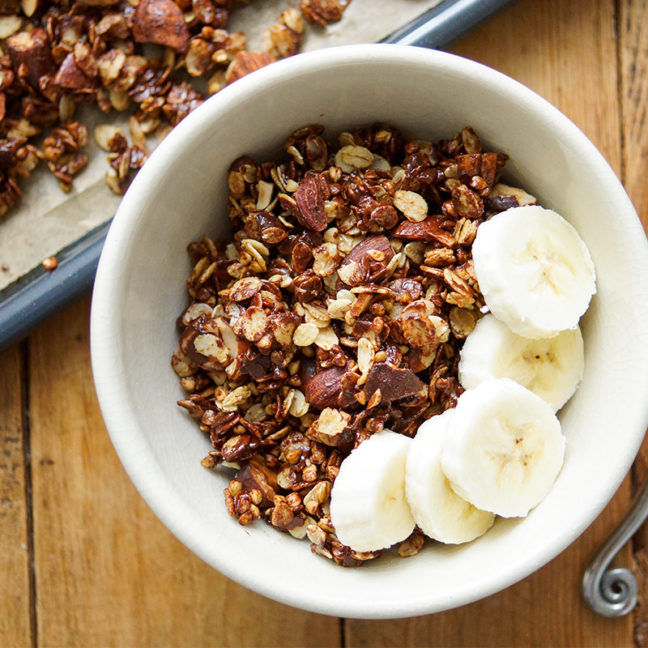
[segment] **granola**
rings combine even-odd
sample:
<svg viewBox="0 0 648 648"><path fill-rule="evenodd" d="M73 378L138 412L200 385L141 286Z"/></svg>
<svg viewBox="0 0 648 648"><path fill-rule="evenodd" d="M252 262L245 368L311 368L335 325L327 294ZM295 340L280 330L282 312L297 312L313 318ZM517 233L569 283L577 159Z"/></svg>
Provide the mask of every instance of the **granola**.
<svg viewBox="0 0 648 648"><path fill-rule="evenodd" d="M171 363L187 395L180 404L210 438L213 448L201 463L210 469L222 465L237 470L225 492L226 509L245 526L259 517L277 529L310 540L312 551L345 566L354 566L379 556L380 552L355 552L338 541L330 519L329 496L341 462L354 447L385 427L411 438L423 420L454 407L462 390L456 375L460 348L485 308L472 265L471 246L479 224L491 215L517 204L522 190L497 183L507 155L485 151L471 127L439 143L405 138L396 128L382 123L340 134L336 142L325 139L322 126L310 125L296 130L286 141L282 160L258 162L246 155L234 161L227 176L233 239L226 243L205 237L187 248L194 268L186 284L192 302L179 317L180 341ZM418 553L424 537L417 531L397 549L401 557Z"/></svg>
<svg viewBox="0 0 648 648"><path fill-rule="evenodd" d="M88 141L84 126L73 119L78 105L94 103L103 111L131 111L136 124L130 126L132 145L125 140L118 151L111 151L106 182L114 192L122 195L147 157L146 137L155 134L159 139L206 99L206 94L212 94L245 75L276 60L299 52L305 25L302 17L322 24L340 19L348 2L303 2L301 12L291 8L284 10L263 37L262 52L248 52L245 33L227 31L229 15L242 0L77 0L13 0L0 3L0 217L21 198L20 181L28 176L43 158L65 192L70 190L75 175L88 163L83 149ZM186 79L205 79L201 90ZM41 149L35 146L44 137Z"/></svg>

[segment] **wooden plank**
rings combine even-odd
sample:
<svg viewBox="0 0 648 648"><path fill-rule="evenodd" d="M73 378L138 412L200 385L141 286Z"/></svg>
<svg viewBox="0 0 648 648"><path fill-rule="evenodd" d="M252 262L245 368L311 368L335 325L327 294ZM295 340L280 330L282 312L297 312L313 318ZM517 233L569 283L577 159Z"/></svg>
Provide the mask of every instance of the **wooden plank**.
<svg viewBox="0 0 648 648"><path fill-rule="evenodd" d="M624 0L620 6L619 26L622 110L624 183L646 229L648 230L648 0Z"/></svg>
<svg viewBox="0 0 648 648"><path fill-rule="evenodd" d="M523 82L560 108L593 140L618 173L621 168L613 0L592 3L588 0L526 0L515 5L454 48L455 52L494 67ZM418 646L432 644L442 646L629 646L632 641L632 622L629 617L611 620L598 617L590 611L581 599L580 586L583 570L599 546L625 513L629 503L629 480L626 481L606 510L578 541L548 565L520 583L494 596L461 609L414 619L378 622L348 620L346 624L346 646ZM627 548L619 558L620 563L629 564L630 554Z"/></svg>
<svg viewBox="0 0 648 648"><path fill-rule="evenodd" d="M27 519L28 505L26 501L22 414L22 388L21 355L19 347L15 346L0 354L0 436L2 447L0 458L0 538L2 542L0 556L0 646L31 646L29 574L29 562Z"/></svg>
<svg viewBox="0 0 648 648"><path fill-rule="evenodd" d="M252 593L226 579L194 556L165 529L138 495L118 461L104 427L96 401L90 371L87 328L89 299L84 299L39 329L32 337L30 363L32 394L31 404L36 575L38 594L38 633L40 646L274 646L339 645L338 620L293 610Z"/></svg>
<svg viewBox="0 0 648 648"><path fill-rule="evenodd" d="M521 0L452 48L453 52L488 65L520 81L541 95L557 107L579 126L600 150L617 173L621 172L620 155L620 127L617 94L617 77L614 0L601 0L594 3L587 0Z"/></svg>
<svg viewBox="0 0 648 648"><path fill-rule="evenodd" d="M624 0L619 6L619 27L622 118L624 183L642 221L644 228L648 233L648 0ZM648 646L648 525L644 524L633 540L635 574L638 580L639 601L634 613L634 641L636 646ZM637 489L648 477L648 439L645 439L634 468L634 482Z"/></svg>
<svg viewBox="0 0 648 648"><path fill-rule="evenodd" d="M378 621L346 620L346 646L353 648L368 646L375 648L397 646L412 647L433 645L437 647L500 647L513 648L577 646L608 648L626 648L632 644L632 623L630 617L606 619L591 612L580 599L580 583L585 566L613 527L618 523L628 504L627 487L615 497L604 512L579 540L548 565L518 584L479 602L448 612L402 620Z"/></svg>

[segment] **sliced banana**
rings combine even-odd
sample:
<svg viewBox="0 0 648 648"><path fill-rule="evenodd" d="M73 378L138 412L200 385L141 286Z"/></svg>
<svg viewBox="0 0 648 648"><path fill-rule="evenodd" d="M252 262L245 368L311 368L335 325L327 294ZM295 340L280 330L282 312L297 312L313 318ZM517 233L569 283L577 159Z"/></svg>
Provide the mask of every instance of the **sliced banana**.
<svg viewBox="0 0 648 648"><path fill-rule="evenodd" d="M565 445L559 422L550 406L539 397L509 378L488 380L462 394L449 425L441 457L442 469L455 492L478 508L505 517L523 517L544 498L551 488L563 464Z"/></svg>
<svg viewBox="0 0 648 648"><path fill-rule="evenodd" d="M580 328L566 330L551 338L529 339L517 335L492 315L486 315L477 324L467 338L461 351L458 372L459 381L465 389L473 388L490 378L509 378L535 393L552 406L555 411L559 410L575 392L583 377L584 365L584 346Z"/></svg>
<svg viewBox="0 0 648 648"><path fill-rule="evenodd" d="M492 525L495 518L492 513L479 510L456 494L452 489L441 469L441 454L449 423L455 410L448 410L442 414L432 417L420 426L408 452L406 470L406 496L416 524L428 536L443 543L454 544L468 542L484 534Z"/></svg>
<svg viewBox="0 0 648 648"><path fill-rule="evenodd" d="M574 228L561 216L555 212L538 206L526 206L509 209L498 214L479 226L472 250L476 276L487 305L495 316L519 335L530 338L553 337L563 330L576 328L580 318L587 310L591 297L596 291L594 266L587 247Z"/></svg>
<svg viewBox="0 0 648 648"><path fill-rule="evenodd" d="M407 452L413 440L390 430L383 430L362 443L342 462L339 473L333 484L330 507L331 519L339 541L357 551L373 551L383 549L407 538L416 526L405 497L405 475Z"/></svg>

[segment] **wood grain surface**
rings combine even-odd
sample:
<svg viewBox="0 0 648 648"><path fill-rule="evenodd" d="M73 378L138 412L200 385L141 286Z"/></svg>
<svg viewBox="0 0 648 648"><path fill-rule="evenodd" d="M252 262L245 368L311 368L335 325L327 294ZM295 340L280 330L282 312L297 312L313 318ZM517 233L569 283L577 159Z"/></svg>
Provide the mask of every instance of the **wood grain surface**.
<svg viewBox="0 0 648 648"><path fill-rule="evenodd" d="M0 646L31 645L31 611L33 604L30 594L30 560L28 524L29 511L25 479L25 459L28 452L23 423L23 389L22 355L18 346L0 353L0 434L2 445L0 460Z"/></svg>
<svg viewBox="0 0 648 648"><path fill-rule="evenodd" d="M0 462L0 647L209 646L323 646L327 647L394 646L648 646L648 530L642 529L616 560L636 571L640 586L640 604L629 617L607 620L593 614L581 600L580 581L584 567L630 505L631 492L647 474L648 442L644 445L633 472L598 519L569 549L529 578L492 597L457 610L412 619L389 621L346 620L311 614L274 603L237 585L204 564L179 543L151 512L131 484L114 453L98 410L90 369L88 343L89 298L85 298L40 327L27 341L0 354L0 430L3 452ZM456 53L485 63L520 80L559 107L593 140L625 183L646 227L648 216L648 0L522 0L453 48Z"/></svg>
<svg viewBox="0 0 648 648"><path fill-rule="evenodd" d="M621 148L622 152L622 179L647 232L648 230L648 0L623 0L619 3L618 14L619 64L619 87L620 113L622 117ZM644 524L634 538L632 544L635 572L638 579L639 603L634 615L634 632L633 639L636 646L648 646L648 524ZM636 490L648 476L648 438L645 438L633 470L633 483Z"/></svg>

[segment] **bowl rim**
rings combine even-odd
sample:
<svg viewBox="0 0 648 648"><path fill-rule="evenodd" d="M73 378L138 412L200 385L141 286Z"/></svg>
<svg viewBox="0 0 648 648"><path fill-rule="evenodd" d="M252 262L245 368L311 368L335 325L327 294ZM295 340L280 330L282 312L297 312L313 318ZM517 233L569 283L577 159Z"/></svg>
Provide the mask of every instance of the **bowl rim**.
<svg viewBox="0 0 648 648"><path fill-rule="evenodd" d="M148 505L171 532L194 553L229 578L267 597L294 607L329 615L359 618L400 618L436 612L466 604L497 592L529 575L558 555L589 526L611 499L629 469L642 441L648 422L648 402L637 409L632 423L637 429L634 444L629 444L617 458L616 472L598 506L589 509L580 523L554 542L540 547L529 559L505 566L498 575L487 582L474 583L455 597L442 603L429 597L394 601L335 601L317 592L297 592L290 583L267 583L241 565L235 566L211 552L192 532L192 517L177 492L166 480L154 459L147 454L148 443L137 433L139 426L123 376L126 372L122 357L122 343L118 334L121 326L119 275L123 258L120 244L127 241L158 175L173 165L176 150L180 150L220 113L265 91L278 81L307 66L314 74L326 68L357 63L423 65L433 70L471 78L476 87L488 87L525 106L535 117L550 120L558 132L569 140L571 146L584 153L599 172L598 180L605 183L619 211L625 214L641 255L648 258L648 243L636 212L616 175L601 154L575 124L541 96L510 77L484 65L453 54L407 46L380 44L365 44L334 47L301 54L282 60L243 78L210 98L182 121L162 142L139 173L119 207L109 231L98 267L92 299L91 326L91 359L95 385L102 414L114 447L128 475ZM643 380L644 393L648 393L647 375Z"/></svg>

